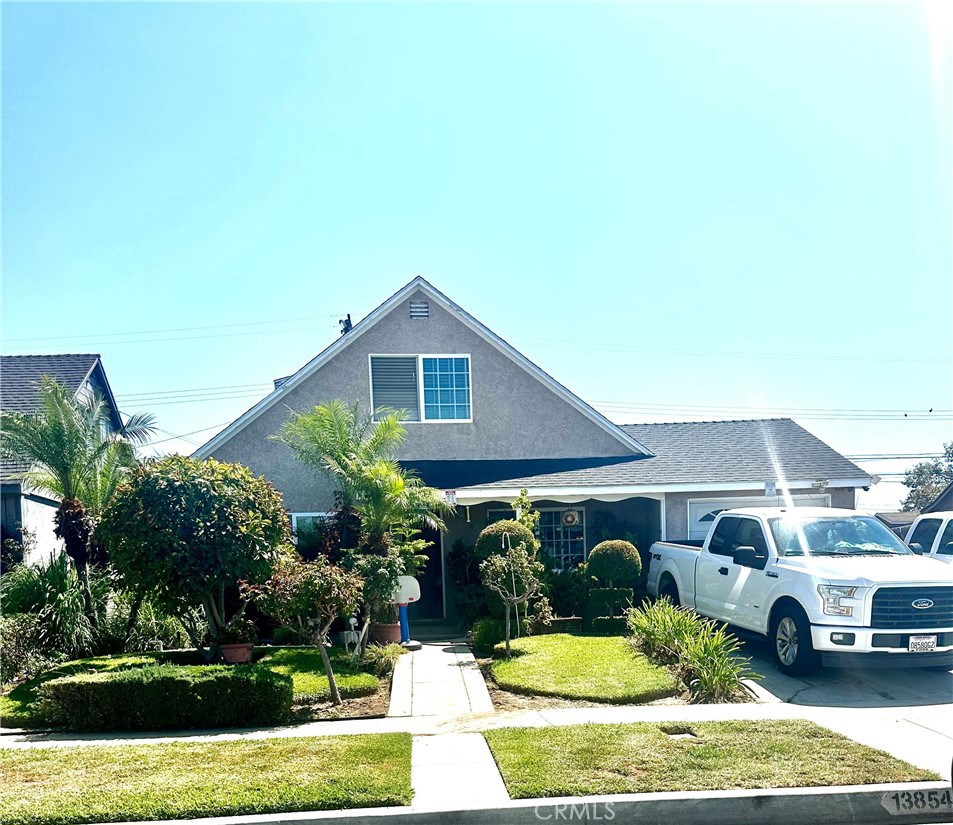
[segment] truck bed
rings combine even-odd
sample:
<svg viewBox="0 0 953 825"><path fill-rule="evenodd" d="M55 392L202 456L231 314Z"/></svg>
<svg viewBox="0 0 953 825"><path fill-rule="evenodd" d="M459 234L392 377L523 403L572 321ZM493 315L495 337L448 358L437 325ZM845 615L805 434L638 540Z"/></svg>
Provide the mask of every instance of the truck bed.
<svg viewBox="0 0 953 825"><path fill-rule="evenodd" d="M704 544L704 540L682 540L677 542L673 541L660 541L655 543L659 545L667 546L691 550L696 552L700 551Z"/></svg>

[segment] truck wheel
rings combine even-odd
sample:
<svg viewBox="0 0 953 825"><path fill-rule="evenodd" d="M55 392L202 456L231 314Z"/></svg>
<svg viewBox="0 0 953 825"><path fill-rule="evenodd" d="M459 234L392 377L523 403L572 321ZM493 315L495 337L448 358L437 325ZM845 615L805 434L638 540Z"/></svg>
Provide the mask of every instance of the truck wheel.
<svg viewBox="0 0 953 825"><path fill-rule="evenodd" d="M806 616L800 607L792 605L785 605L778 610L772 621L770 639L777 668L786 675L805 675L816 669L819 663L817 655L813 647L810 626Z"/></svg>
<svg viewBox="0 0 953 825"><path fill-rule="evenodd" d="M660 590L659 597L663 598L667 597L672 603L676 607L680 606L680 601L678 588L673 578L667 577L664 582Z"/></svg>

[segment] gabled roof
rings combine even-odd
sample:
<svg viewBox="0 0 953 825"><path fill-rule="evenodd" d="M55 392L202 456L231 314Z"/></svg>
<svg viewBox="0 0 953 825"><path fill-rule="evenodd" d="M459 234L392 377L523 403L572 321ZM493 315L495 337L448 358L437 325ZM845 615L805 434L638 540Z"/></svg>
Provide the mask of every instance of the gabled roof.
<svg viewBox="0 0 953 825"><path fill-rule="evenodd" d="M28 414L38 411L41 377L47 375L75 394L90 380L97 385L97 389L104 393L109 404L115 428L122 427L118 409L98 354L57 354L53 355L0 355L0 408L4 412ZM8 458L0 458L0 477L5 480L16 478L27 469L22 463Z"/></svg>
<svg viewBox="0 0 953 825"><path fill-rule="evenodd" d="M815 482L826 482L830 487L869 486L870 475L790 419L753 420L621 425L623 429L654 452L654 456L604 462L592 459L575 465L576 459L565 459L544 470L538 462L407 462L407 466L417 471L426 482L437 486L437 480L451 480L457 483L444 489L514 490L523 487L537 490L598 488L691 489L754 489L768 482L790 483L792 487L809 487ZM466 482L469 464L476 464L474 477L481 480Z"/></svg>
<svg viewBox="0 0 953 825"><path fill-rule="evenodd" d="M640 456L652 455L650 451L630 434L625 432L557 381L425 280L417 276L305 365L300 370L277 385L273 391L196 451L194 455L202 458L210 456L214 450L270 408L373 326L399 304L418 290L422 291L489 343L551 389L561 398L619 441L629 451Z"/></svg>
<svg viewBox="0 0 953 825"><path fill-rule="evenodd" d="M925 513L953 510L953 482L951 482L937 497L933 502L923 508L922 512Z"/></svg>

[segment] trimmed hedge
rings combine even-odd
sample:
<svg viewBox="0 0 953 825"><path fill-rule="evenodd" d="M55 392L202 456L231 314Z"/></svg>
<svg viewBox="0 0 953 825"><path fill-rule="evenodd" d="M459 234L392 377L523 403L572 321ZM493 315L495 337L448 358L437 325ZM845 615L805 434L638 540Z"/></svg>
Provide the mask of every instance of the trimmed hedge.
<svg viewBox="0 0 953 825"><path fill-rule="evenodd" d="M591 632L593 635L606 636L622 636L627 634L628 630L627 618L624 616L604 616L593 618L591 625Z"/></svg>
<svg viewBox="0 0 953 825"><path fill-rule="evenodd" d="M520 523L513 520L502 520L489 525L480 532L475 547L475 553L478 560L483 561L491 555L498 555L505 554L510 546L514 548L521 543L525 543L529 554L533 555L539 547L538 541L531 531ZM503 538L507 533L507 539Z"/></svg>
<svg viewBox="0 0 953 825"><path fill-rule="evenodd" d="M585 627L591 630L593 621L598 617L609 617L623 615L634 601L634 590L626 588L594 588L590 590L583 616Z"/></svg>
<svg viewBox="0 0 953 825"><path fill-rule="evenodd" d="M291 677L257 665L233 666L184 666L158 665L129 670L77 675L52 680L39 686L41 712L50 723L77 730L149 730L227 727L246 727L279 724L289 719L293 694Z"/></svg>

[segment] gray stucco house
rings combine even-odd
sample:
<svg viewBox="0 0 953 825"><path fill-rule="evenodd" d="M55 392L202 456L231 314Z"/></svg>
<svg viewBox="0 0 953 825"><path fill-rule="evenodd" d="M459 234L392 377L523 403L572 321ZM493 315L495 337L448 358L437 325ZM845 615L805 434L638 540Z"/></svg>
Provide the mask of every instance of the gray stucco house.
<svg viewBox="0 0 953 825"><path fill-rule="evenodd" d="M422 278L415 278L292 376L277 382L275 390L199 449L195 455L244 464L271 479L283 494L294 523L322 516L333 504L333 487L295 459L285 445L269 439L287 418L289 409L303 411L333 398L408 411L407 438L397 458L458 504L445 536L434 536L417 615L426 619L452 615L454 607L444 585L443 557L456 541L473 542L482 527L506 511L523 486L541 514L541 540L557 565L584 561L590 548L604 538L632 535L643 552L654 539L702 538L717 511L731 506L777 504L785 494L798 504L854 507L855 490L872 484L869 475L789 419L624 425L613 424Z"/></svg>
<svg viewBox="0 0 953 825"><path fill-rule="evenodd" d="M97 394L105 400L113 428L118 431L123 424L99 354L58 354L5 356L0 357L0 407L5 412L32 413L38 410L40 382L43 375L49 376L81 398ZM53 516L60 503L25 485L22 475L30 468L21 462L3 457L0 461L0 509L2 513L2 537L22 541L24 529L30 532L35 540L32 554L23 560L30 562L48 558L62 547L62 543L54 534Z"/></svg>

